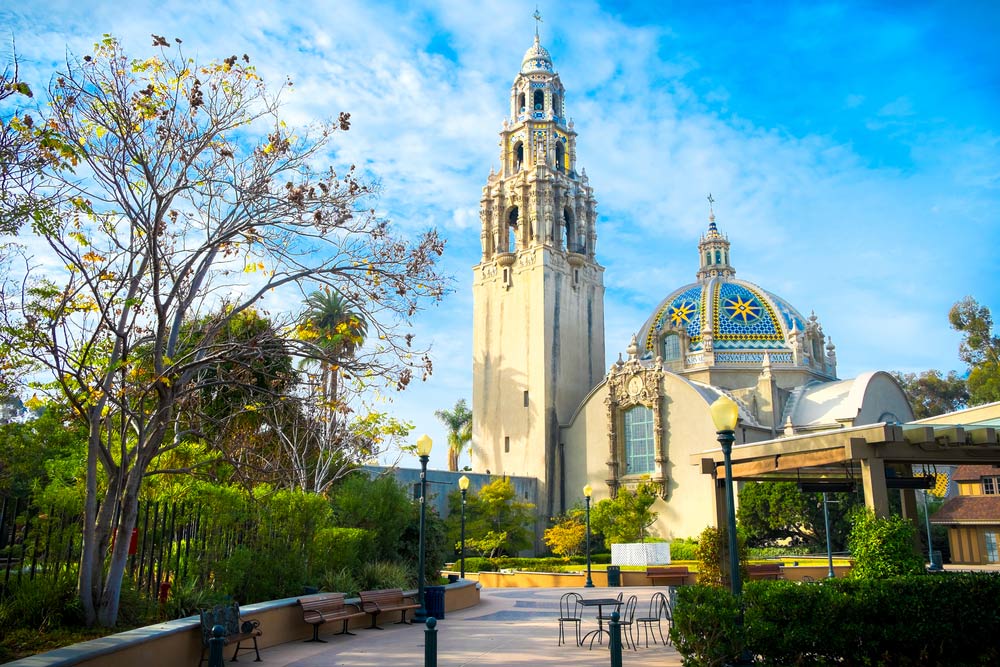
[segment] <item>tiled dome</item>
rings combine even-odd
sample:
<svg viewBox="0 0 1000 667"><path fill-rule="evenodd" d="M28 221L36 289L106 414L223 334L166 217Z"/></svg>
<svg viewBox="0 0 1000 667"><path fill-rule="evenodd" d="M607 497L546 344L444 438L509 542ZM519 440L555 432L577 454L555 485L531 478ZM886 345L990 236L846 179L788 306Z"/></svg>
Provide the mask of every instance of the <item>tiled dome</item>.
<svg viewBox="0 0 1000 667"><path fill-rule="evenodd" d="M642 356L652 358L656 356L657 340L669 329L686 332L689 340L688 352L696 352L703 349L705 331L711 332L714 350L767 351L791 352L786 338L793 328L801 332L805 327L805 321L801 314L784 300L754 284L733 278L716 278L688 285L674 291L662 301L640 330L638 338Z"/></svg>
<svg viewBox="0 0 1000 667"><path fill-rule="evenodd" d="M549 73L553 72L553 65L550 54L545 48L540 45L539 38L536 34L533 45L527 50L523 59L521 69L521 74L527 74L535 72L542 72Z"/></svg>

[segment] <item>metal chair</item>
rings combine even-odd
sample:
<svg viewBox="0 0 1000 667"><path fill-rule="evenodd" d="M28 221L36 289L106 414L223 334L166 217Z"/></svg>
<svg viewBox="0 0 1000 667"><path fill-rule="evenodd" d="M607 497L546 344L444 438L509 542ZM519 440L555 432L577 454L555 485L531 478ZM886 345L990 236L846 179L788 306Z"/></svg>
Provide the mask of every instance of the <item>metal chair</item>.
<svg viewBox="0 0 1000 667"><path fill-rule="evenodd" d="M576 643L577 647L581 645L581 628L583 607L581 603L582 597L579 593L569 592L561 596L560 601L559 628L559 640L558 645L562 646L565 642L564 629L565 624L570 623L575 624Z"/></svg>
<svg viewBox="0 0 1000 667"><path fill-rule="evenodd" d="M644 631L645 645L648 649L648 638L652 631L654 624L660 637L660 642L665 645L669 642L663 637L661 622L665 615L668 621L668 637L669 631L670 615L667 600L662 592L657 592L651 598L647 614L636 619L636 626L635 630L637 639L639 624L641 624ZM656 638L654 634L654 644L656 644Z"/></svg>
<svg viewBox="0 0 1000 667"><path fill-rule="evenodd" d="M637 650L636 642L632 637L634 622L635 611L637 606L637 596L631 595L625 603L624 609L619 618L619 624L622 636L624 638L626 647L631 643L633 650Z"/></svg>

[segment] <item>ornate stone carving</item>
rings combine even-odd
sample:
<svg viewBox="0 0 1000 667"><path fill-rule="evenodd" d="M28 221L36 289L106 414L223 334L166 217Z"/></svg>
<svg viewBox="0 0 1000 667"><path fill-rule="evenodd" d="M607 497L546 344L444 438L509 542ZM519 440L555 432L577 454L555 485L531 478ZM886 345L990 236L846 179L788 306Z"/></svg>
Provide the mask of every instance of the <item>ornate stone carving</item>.
<svg viewBox="0 0 1000 667"><path fill-rule="evenodd" d="M664 438L661 386L664 374L662 360L658 357L652 365L644 365L638 360L635 336L628 349L629 358L626 362L619 359L609 370L607 382L608 394L606 398L609 452L608 466L609 474L608 484L614 498L622 485L633 487L644 481L654 484L660 497L665 498L667 494L667 479L666 468L668 460ZM654 424L654 452L655 470L647 475L623 476L619 472L624 466L625 442L618 437L618 425L625 411L636 405L644 405L652 409Z"/></svg>

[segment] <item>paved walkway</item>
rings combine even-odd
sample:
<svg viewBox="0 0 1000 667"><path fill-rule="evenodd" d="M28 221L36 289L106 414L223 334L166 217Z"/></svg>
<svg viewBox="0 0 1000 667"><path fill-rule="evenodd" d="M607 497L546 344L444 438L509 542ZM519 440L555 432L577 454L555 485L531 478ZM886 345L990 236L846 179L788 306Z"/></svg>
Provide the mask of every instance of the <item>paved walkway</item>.
<svg viewBox="0 0 1000 667"><path fill-rule="evenodd" d="M559 597L572 589L586 597L606 597L619 591L638 596L637 615L644 614L655 587L630 587L621 589L511 588L482 590L481 603L475 607L452 613L438 623L438 666L443 667L479 666L535 667L539 665L610 666L610 657L606 642L603 646L595 644L592 650L575 646L572 627L567 628L569 645L557 646ZM262 657L269 667L381 667L388 665L403 667L421 667L424 663L424 627L418 624L412 626L389 624L382 630L357 630L357 636L328 636L326 644L296 642L264 649ZM623 649L623 665L674 667L681 665L680 656L672 646L652 645L645 649L641 631L637 651ZM583 632L596 628L596 608L584 608Z"/></svg>

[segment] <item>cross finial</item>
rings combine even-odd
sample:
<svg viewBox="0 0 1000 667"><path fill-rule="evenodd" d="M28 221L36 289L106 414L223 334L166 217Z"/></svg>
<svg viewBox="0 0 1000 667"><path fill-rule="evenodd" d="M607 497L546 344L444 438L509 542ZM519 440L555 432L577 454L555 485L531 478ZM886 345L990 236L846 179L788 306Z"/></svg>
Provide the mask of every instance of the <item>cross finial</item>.
<svg viewBox="0 0 1000 667"><path fill-rule="evenodd" d="M542 21L542 17L539 10L536 4L536 9L532 17L536 20L536 38L540 37L539 36L539 25Z"/></svg>
<svg viewBox="0 0 1000 667"><path fill-rule="evenodd" d="M707 199L710 205L710 220L714 221L714 199L711 193L708 194Z"/></svg>

